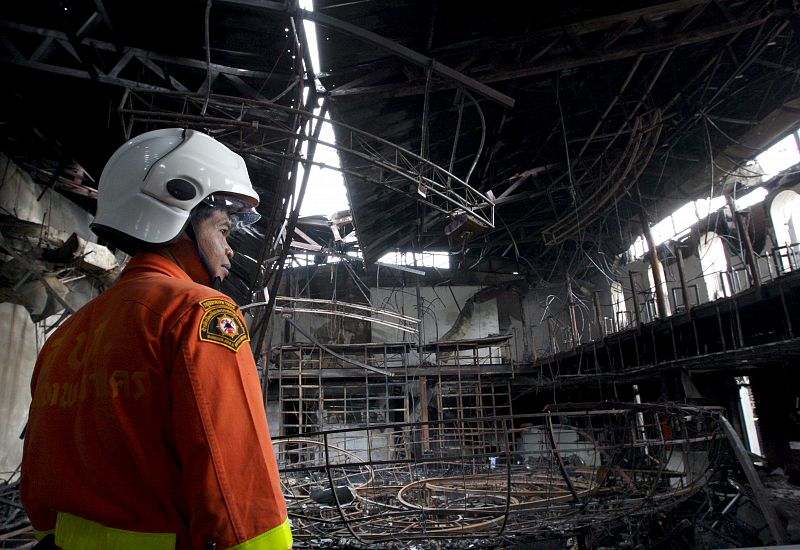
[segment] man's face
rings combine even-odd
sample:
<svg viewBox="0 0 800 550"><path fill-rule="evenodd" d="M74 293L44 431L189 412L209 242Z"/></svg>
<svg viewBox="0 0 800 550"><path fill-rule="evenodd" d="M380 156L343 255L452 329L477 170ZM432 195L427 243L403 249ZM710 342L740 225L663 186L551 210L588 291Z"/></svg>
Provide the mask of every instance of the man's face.
<svg viewBox="0 0 800 550"><path fill-rule="evenodd" d="M200 222L194 225L196 238L199 246L205 254L214 277L224 279L230 274L231 262L234 253L226 241L232 230L232 223L227 212L219 209L214 209L212 214Z"/></svg>

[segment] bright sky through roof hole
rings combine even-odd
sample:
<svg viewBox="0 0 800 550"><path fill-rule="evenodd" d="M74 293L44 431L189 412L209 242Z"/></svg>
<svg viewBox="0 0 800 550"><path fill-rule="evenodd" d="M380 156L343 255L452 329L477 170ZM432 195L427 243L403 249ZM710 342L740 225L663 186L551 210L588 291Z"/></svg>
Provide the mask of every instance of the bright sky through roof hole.
<svg viewBox="0 0 800 550"><path fill-rule="evenodd" d="M329 218L335 213L350 208L342 176L338 169L340 165L338 154L335 149L318 144L314 156L314 162L322 163L333 168L323 168L316 165L312 167L300 213L301 216L323 215ZM320 71L319 51L317 45L317 36L314 22L305 20L304 26L315 74ZM328 122L324 122L319 139L323 142L334 143L335 139L332 125ZM313 0L300 0L300 8L313 12ZM301 167L297 180L298 190L302 180L303 171ZM319 115L319 108L315 108L314 113ZM305 155L305 146L303 153Z"/></svg>
<svg viewBox="0 0 800 550"><path fill-rule="evenodd" d="M684 236L695 223L725 206L726 200L724 196L718 195L710 199L701 199L688 203L651 227L651 232L656 245ZM790 133L773 145L756 156L754 161L758 163L764 173L760 182L766 181L786 169L800 162L800 134ZM736 197L735 205L738 210L747 208L764 200L768 193L765 188L756 186L759 182L754 182L754 186L749 190L744 190ZM649 249L644 237L640 235L629 248L628 252L631 258L639 259L645 255Z"/></svg>
<svg viewBox="0 0 800 550"><path fill-rule="evenodd" d="M350 208L341 172L338 154L334 148L317 144L313 160L327 167L313 165L299 215L304 216L322 215L331 218L336 213ZM679 236L699 219L724 206L724 197L715 197L711 200L703 199L686 205L651 228L657 244ZM794 135L790 134L755 158L766 174L761 178L765 181L782 170L800 161L800 155ZM315 74L321 70L315 22L305 20L304 27ZM737 208L745 208L761 201L767 194L763 188L757 188L737 199ZM335 139L332 125L325 121L320 134L320 141L334 143ZM648 249L641 235L629 250L634 257L641 257ZM310 11L314 11L313 0L300 0L300 8ZM301 166L297 179L298 191L302 180L303 170ZM308 141L302 150L305 156ZM313 114L320 114L317 106ZM304 96L309 92L305 89Z"/></svg>

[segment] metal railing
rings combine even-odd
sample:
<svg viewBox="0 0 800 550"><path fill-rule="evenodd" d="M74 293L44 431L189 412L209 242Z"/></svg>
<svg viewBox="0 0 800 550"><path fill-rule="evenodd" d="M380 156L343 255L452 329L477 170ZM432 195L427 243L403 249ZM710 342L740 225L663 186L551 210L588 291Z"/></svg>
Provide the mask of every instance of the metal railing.
<svg viewBox="0 0 800 550"><path fill-rule="evenodd" d="M320 539L355 540L362 544L430 539L484 539L513 534L517 542L557 531L566 533L620 519L669 509L704 486L721 456L723 439L718 410L691 407L605 403L546 408L545 413L361 426L272 439L296 540L312 545Z"/></svg>

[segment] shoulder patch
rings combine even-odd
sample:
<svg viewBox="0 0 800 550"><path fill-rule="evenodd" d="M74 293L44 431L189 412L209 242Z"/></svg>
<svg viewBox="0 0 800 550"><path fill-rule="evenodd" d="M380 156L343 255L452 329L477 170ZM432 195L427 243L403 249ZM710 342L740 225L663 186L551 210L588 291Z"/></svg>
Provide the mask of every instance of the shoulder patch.
<svg viewBox="0 0 800 550"><path fill-rule="evenodd" d="M238 315L236 305L222 298L210 298L198 302L205 311L199 327L199 340L221 345L235 352L246 342L250 340L247 328Z"/></svg>

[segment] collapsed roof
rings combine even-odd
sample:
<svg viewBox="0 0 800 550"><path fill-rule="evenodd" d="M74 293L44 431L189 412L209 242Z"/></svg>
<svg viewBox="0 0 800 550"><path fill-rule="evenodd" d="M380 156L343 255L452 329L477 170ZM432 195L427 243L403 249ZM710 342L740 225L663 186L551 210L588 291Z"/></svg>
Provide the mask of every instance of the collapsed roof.
<svg viewBox="0 0 800 550"><path fill-rule="evenodd" d="M344 223L354 225L365 261L371 264L388 250L451 250L461 268L523 272L537 279L574 266L572 259L580 251L614 254L626 248L639 229L630 220L666 214L676 204L710 193L721 177L800 123L798 15L789 1L703 0L600 2L543 2L470 5L454 2L317 0L313 12L301 10L295 3L258 0L143 2L64 0L45 8L22 2L4 6L0 58L4 63L3 146L17 162L38 168L43 182L68 194L91 211L96 181L107 157L127 136L158 127L178 125L203 129L244 155L262 201L263 223L236 243L243 251L234 267L243 296L265 278L281 256L272 239L297 200L302 176L295 163L307 161L319 141L319 122L326 111L332 121L352 210ZM342 253L354 246L319 220L308 220L306 235L317 231L319 250ZM321 65L313 68L303 20L315 22Z"/></svg>

